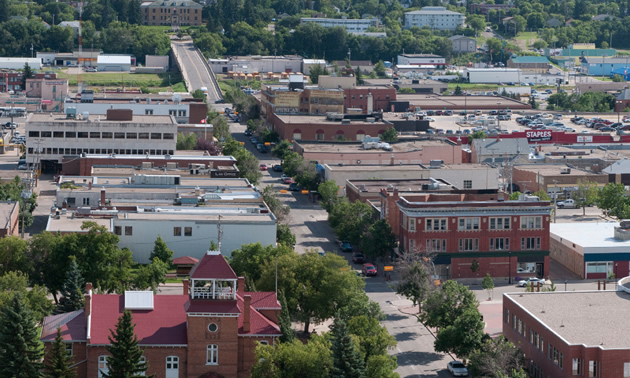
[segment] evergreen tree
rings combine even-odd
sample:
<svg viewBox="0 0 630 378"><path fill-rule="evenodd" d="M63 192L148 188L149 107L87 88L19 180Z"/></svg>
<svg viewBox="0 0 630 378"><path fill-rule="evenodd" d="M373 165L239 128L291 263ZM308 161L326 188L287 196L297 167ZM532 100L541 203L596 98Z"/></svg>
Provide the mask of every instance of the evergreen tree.
<svg viewBox="0 0 630 378"><path fill-rule="evenodd" d="M155 242L153 251L151 253L150 258L152 261L156 258L158 258L169 265L173 264L172 263L173 251L169 249L165 242L161 237L159 234Z"/></svg>
<svg viewBox="0 0 630 378"><path fill-rule="evenodd" d="M75 369L70 367L71 356L66 351L60 328L57 328L57 334L54 342L52 345L49 356L49 364L46 368L46 377L51 378L72 378L76 376Z"/></svg>
<svg viewBox="0 0 630 378"><path fill-rule="evenodd" d="M80 271L76 262L76 259L73 258L68 269L61 291L61 298L55 310L55 314L64 313L75 311L84 307L84 292L85 284Z"/></svg>
<svg viewBox="0 0 630 378"><path fill-rule="evenodd" d="M32 70L29 64L27 62L24 67L24 70L22 80L22 89L25 90L26 88L26 81L28 78L32 78L34 75Z"/></svg>
<svg viewBox="0 0 630 378"><path fill-rule="evenodd" d="M356 346L353 341L346 323L343 319L336 317L331 327L331 349L333 357L333 367L331 377L338 378L357 378L365 376L365 367L364 362Z"/></svg>
<svg viewBox="0 0 630 378"><path fill-rule="evenodd" d="M42 344L39 340L37 326L33 314L26 301L21 293L16 293L10 302L4 308L0 317L0 377L30 378L41 377L43 350Z"/></svg>
<svg viewBox="0 0 630 378"><path fill-rule="evenodd" d="M119 319L115 330L110 330L111 336L107 336L111 344L106 349L112 355L107 358L108 369L107 373L103 372L102 376L108 378L131 377L145 373L148 367L146 363L141 362L143 351L138 345L138 341L137 337L134 333L135 326L132 322L132 313L126 309Z"/></svg>
<svg viewBox="0 0 630 378"><path fill-rule="evenodd" d="M291 343L295 336L295 334L291 326L291 321L287 303L286 298L283 291L281 289L279 292L279 301L281 305L281 311L279 319L279 323L282 334L280 338L280 342L286 342Z"/></svg>

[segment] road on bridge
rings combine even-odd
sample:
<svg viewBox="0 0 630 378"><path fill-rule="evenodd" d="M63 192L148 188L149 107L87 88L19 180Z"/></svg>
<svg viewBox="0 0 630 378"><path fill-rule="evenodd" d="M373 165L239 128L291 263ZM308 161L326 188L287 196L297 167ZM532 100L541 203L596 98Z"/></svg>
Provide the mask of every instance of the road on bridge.
<svg viewBox="0 0 630 378"><path fill-rule="evenodd" d="M214 105L217 100L223 100L218 85L204 57L198 51L191 40L172 40L171 45L182 72L183 77L190 92L205 87L208 89L208 105Z"/></svg>

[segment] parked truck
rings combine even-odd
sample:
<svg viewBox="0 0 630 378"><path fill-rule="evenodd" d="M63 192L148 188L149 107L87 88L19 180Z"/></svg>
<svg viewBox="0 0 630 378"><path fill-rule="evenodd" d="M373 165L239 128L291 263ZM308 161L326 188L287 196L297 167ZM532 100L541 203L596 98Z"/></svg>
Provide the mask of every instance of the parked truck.
<svg viewBox="0 0 630 378"><path fill-rule="evenodd" d="M577 203L572 199L566 199L568 200L561 201L556 204L558 208L562 209L563 208L575 208L577 207Z"/></svg>

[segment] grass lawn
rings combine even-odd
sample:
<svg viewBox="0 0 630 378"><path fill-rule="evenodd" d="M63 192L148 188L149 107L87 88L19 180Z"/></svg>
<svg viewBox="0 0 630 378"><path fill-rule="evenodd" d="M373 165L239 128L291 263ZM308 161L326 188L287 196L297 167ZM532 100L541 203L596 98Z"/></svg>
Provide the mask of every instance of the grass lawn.
<svg viewBox="0 0 630 378"><path fill-rule="evenodd" d="M168 283L181 283L183 282L183 278L172 278L168 277L170 278L166 278L165 282Z"/></svg>
<svg viewBox="0 0 630 378"><path fill-rule="evenodd" d="M180 73L149 74L120 73L84 72L82 75L82 81L88 85L93 86L116 87L124 86L133 87L150 87L165 88L169 86L169 80L171 85L176 85L183 80ZM78 84L77 74L67 74L66 71L61 71L56 74L61 78L67 78L69 81L69 85L74 86Z"/></svg>
<svg viewBox="0 0 630 378"><path fill-rule="evenodd" d="M454 91L458 85L462 90L486 90L490 89L495 90L499 87L498 86L497 84L486 84L466 83L448 83L448 90L450 90Z"/></svg>

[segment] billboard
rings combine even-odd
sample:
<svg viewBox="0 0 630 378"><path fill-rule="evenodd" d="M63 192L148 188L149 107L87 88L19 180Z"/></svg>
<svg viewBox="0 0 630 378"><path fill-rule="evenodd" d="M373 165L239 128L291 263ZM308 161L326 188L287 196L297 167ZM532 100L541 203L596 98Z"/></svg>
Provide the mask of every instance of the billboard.
<svg viewBox="0 0 630 378"><path fill-rule="evenodd" d="M531 131L526 131L526 137L528 141L529 142L550 141L552 140L552 132L547 130L533 130Z"/></svg>

